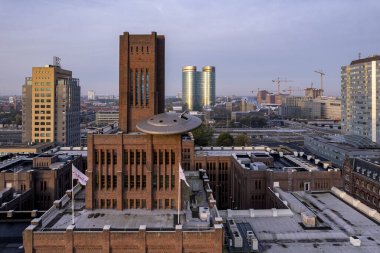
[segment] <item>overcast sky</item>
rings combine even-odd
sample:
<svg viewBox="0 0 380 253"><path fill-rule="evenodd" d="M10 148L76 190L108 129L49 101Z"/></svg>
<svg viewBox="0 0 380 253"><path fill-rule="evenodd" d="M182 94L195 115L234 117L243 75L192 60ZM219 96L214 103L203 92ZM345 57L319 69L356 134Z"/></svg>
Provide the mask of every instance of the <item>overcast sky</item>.
<svg viewBox="0 0 380 253"><path fill-rule="evenodd" d="M195 65L199 68L205 65L216 65L216 75L217 95L249 95L251 90L264 89L276 89L271 80L278 77L295 81L284 84L283 89L289 86L303 88L313 82L315 87L319 86L319 75L313 72L321 69L325 71L325 95L340 95L340 67L349 64L351 60L357 59L359 51L363 57L379 53L380 41L379 0L266 0L259 1L249 0L214 1L210 0L175 1L143 0L52 1L48 0L0 0L0 95L21 94L21 87L25 76L31 76L31 67L51 64L53 55L61 57L62 67L73 71L73 76L80 79L83 96L92 88L98 94L118 94L118 52L119 35L126 31L133 33L149 33L155 31L166 36L166 95L174 95L182 90L181 67L185 65Z"/></svg>

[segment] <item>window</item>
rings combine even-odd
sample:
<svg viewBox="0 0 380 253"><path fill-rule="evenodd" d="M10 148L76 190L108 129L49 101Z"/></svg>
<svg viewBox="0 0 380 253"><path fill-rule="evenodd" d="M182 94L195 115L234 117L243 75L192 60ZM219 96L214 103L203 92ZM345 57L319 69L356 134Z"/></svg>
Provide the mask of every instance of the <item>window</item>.
<svg viewBox="0 0 380 253"><path fill-rule="evenodd" d="M171 153L171 164L175 164L175 154L172 150Z"/></svg>
<svg viewBox="0 0 380 253"><path fill-rule="evenodd" d="M140 175L137 175L136 178L136 189L140 189Z"/></svg>
<svg viewBox="0 0 380 253"><path fill-rule="evenodd" d="M142 151L142 164L146 164L146 152L144 151Z"/></svg>
<svg viewBox="0 0 380 253"><path fill-rule="evenodd" d="M145 89L146 95L146 99L145 101L146 105L149 105L149 73L147 68L146 70L146 79L145 83L146 87Z"/></svg>
<svg viewBox="0 0 380 253"><path fill-rule="evenodd" d="M130 164L134 164L134 152L132 151L130 151Z"/></svg>
<svg viewBox="0 0 380 253"><path fill-rule="evenodd" d="M124 177L124 187L128 188L128 177L130 176L126 175Z"/></svg>
<svg viewBox="0 0 380 253"><path fill-rule="evenodd" d="M138 164L139 166L140 162L140 151L136 151L136 164Z"/></svg>
<svg viewBox="0 0 380 253"><path fill-rule="evenodd" d="M169 187L169 175L165 175L165 189L168 189Z"/></svg>
<svg viewBox="0 0 380 253"><path fill-rule="evenodd" d="M135 72L135 105L139 104L138 103L138 96L139 86L138 88L139 84L139 74L137 70Z"/></svg>
<svg viewBox="0 0 380 253"><path fill-rule="evenodd" d="M101 163L103 166L104 163L105 158L104 160L105 157L103 156L105 156L104 151L101 151Z"/></svg>
<svg viewBox="0 0 380 253"><path fill-rule="evenodd" d="M109 175L107 175L107 189L111 187L111 176Z"/></svg>
<svg viewBox="0 0 380 253"><path fill-rule="evenodd" d="M117 188L117 176L114 175L113 178L113 189Z"/></svg>
<svg viewBox="0 0 380 253"><path fill-rule="evenodd" d="M143 99L144 97L144 74L142 69L141 71L141 82L140 87L141 85L140 100L140 104L143 105L144 103Z"/></svg>
<svg viewBox="0 0 380 253"><path fill-rule="evenodd" d="M133 189L134 187L134 177L132 174L130 177L130 189Z"/></svg>
<svg viewBox="0 0 380 253"><path fill-rule="evenodd" d="M171 189L173 190L175 186L175 176L173 175L171 175Z"/></svg>
<svg viewBox="0 0 380 253"><path fill-rule="evenodd" d="M169 199L165 199L165 208L169 208Z"/></svg>
<svg viewBox="0 0 380 253"><path fill-rule="evenodd" d="M110 164L111 162L111 154L109 150L105 151L107 152L107 164Z"/></svg>
<svg viewBox="0 0 380 253"><path fill-rule="evenodd" d="M163 175L160 175L159 178L159 189L162 189L163 187Z"/></svg>
<svg viewBox="0 0 380 253"><path fill-rule="evenodd" d="M163 164L163 152L161 151L159 151L159 164Z"/></svg>
<svg viewBox="0 0 380 253"><path fill-rule="evenodd" d="M144 190L146 187L146 175L142 175L142 189Z"/></svg>
<svg viewBox="0 0 380 253"><path fill-rule="evenodd" d="M157 151L154 151L154 164L157 164Z"/></svg>
<svg viewBox="0 0 380 253"><path fill-rule="evenodd" d="M165 150L165 164L169 164L169 152Z"/></svg>
<svg viewBox="0 0 380 253"><path fill-rule="evenodd" d="M134 200L132 199L130 199L129 208L134 208Z"/></svg>

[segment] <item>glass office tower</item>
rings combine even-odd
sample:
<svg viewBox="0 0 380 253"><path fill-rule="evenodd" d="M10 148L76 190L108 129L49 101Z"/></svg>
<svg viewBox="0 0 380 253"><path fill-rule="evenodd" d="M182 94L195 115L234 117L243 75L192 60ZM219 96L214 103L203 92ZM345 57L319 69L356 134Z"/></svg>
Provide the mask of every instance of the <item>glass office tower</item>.
<svg viewBox="0 0 380 253"><path fill-rule="evenodd" d="M206 66L202 68L202 71L197 71L195 66L186 66L182 68L182 94L183 102L187 110L194 111L200 111L204 107L212 106L215 102L215 67L211 66Z"/></svg>

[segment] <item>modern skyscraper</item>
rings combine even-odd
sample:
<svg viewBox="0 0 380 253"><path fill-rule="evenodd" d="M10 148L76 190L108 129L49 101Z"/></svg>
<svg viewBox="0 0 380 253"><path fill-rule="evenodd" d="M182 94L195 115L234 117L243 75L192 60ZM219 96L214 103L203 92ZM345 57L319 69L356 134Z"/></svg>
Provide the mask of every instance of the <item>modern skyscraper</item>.
<svg viewBox="0 0 380 253"><path fill-rule="evenodd" d="M120 38L119 78L119 104L120 116L119 125L121 130L125 132L131 132L135 131L137 122L152 115L164 112L165 106L165 37L154 32L149 35L131 35L126 31Z"/></svg>
<svg viewBox="0 0 380 253"><path fill-rule="evenodd" d="M380 56L373 56L366 58L352 61L350 65L344 66L341 69L341 84L342 106L342 128L345 134L354 134L367 137L371 139L374 142L380 143L380 130L379 126L380 112L380 101L379 97L380 85Z"/></svg>
<svg viewBox="0 0 380 253"><path fill-rule="evenodd" d="M211 66L206 66L202 68L202 71L197 71L195 66L185 66L182 70L182 95L183 101L185 105L188 110L201 110L205 106L210 106L214 105L215 101L215 67Z"/></svg>
<svg viewBox="0 0 380 253"><path fill-rule="evenodd" d="M80 92L79 79L72 78L72 72L61 68L58 63L55 65L47 65L43 67L32 67L32 77L26 78L26 82L23 87L23 142L51 142L58 145L73 146L80 145Z"/></svg>

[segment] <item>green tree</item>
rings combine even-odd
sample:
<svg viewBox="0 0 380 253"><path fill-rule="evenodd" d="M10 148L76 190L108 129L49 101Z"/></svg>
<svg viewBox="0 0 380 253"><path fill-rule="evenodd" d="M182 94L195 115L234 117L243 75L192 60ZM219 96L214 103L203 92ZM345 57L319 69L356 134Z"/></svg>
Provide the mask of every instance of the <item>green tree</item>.
<svg viewBox="0 0 380 253"><path fill-rule="evenodd" d="M230 134L226 132L222 132L219 136L216 141L216 145L219 146L232 146L234 141L234 140L231 134Z"/></svg>
<svg viewBox="0 0 380 253"><path fill-rule="evenodd" d="M212 139L213 131L211 127L208 127L202 124L201 126L193 131L192 132L194 139L195 145L202 146L210 146L212 142Z"/></svg>
<svg viewBox="0 0 380 253"><path fill-rule="evenodd" d="M246 146L251 144L251 141L248 135L244 134L239 134L239 135L235 137L234 142L234 146Z"/></svg>

